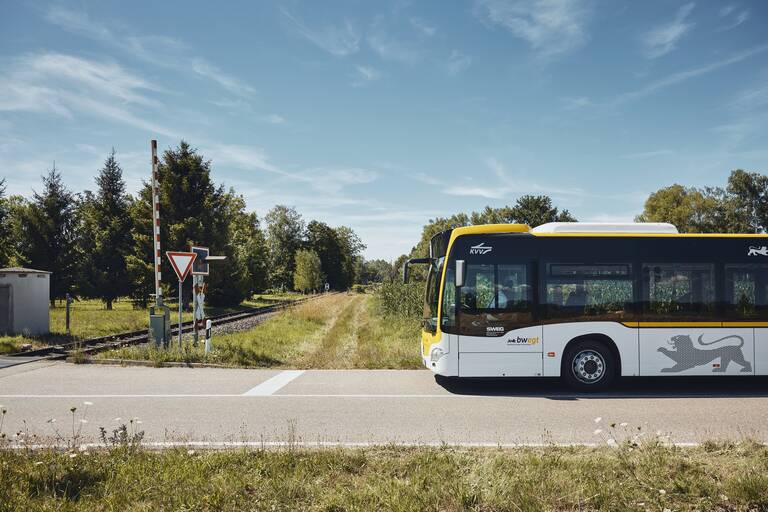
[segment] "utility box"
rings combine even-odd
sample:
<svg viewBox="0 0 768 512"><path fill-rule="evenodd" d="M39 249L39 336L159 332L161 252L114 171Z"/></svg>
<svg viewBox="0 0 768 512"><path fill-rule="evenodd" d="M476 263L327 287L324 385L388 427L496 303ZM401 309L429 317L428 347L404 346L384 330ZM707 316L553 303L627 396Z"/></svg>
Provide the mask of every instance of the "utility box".
<svg viewBox="0 0 768 512"><path fill-rule="evenodd" d="M168 306L163 303L161 296L158 296L156 305L150 307L150 319L149 340L158 347L167 347L171 338L171 331L170 310Z"/></svg>
<svg viewBox="0 0 768 512"><path fill-rule="evenodd" d="M50 272L39 270L17 267L0 269L0 334L21 335L38 335L50 333L49 309L50 293Z"/></svg>

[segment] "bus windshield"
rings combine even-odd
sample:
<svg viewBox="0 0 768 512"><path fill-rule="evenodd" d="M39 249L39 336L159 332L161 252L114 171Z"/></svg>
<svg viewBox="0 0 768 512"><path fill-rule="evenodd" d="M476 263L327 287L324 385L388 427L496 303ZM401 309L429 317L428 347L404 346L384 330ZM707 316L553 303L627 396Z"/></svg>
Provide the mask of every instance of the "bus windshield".
<svg viewBox="0 0 768 512"><path fill-rule="evenodd" d="M438 320L437 316L442 272L444 260L446 258L442 257L436 260L434 264L430 266L427 279L426 297L424 311L424 329L429 332L436 332Z"/></svg>

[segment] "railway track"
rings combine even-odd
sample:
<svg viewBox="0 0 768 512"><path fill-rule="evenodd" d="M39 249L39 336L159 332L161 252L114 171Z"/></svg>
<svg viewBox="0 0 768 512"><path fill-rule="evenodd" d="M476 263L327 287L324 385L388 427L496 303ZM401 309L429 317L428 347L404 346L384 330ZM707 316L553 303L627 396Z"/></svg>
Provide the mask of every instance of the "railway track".
<svg viewBox="0 0 768 512"><path fill-rule="evenodd" d="M144 329L65 343L17 353L7 354L1 357L5 364L0 364L0 368L35 361L64 359L73 352L78 351L90 354L125 346L149 343L149 329ZM271 314L281 310L319 297L319 296L295 300L282 301L266 306L252 308L210 317L213 326L219 326L249 318ZM194 321L188 321L181 324L182 333L193 332ZM172 337L178 335L178 323L172 326Z"/></svg>

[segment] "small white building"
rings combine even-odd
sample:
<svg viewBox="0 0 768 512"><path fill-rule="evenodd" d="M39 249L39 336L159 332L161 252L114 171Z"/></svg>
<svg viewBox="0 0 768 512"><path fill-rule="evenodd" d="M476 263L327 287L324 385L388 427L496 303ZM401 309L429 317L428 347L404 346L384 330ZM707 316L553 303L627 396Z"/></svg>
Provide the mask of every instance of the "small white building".
<svg viewBox="0 0 768 512"><path fill-rule="evenodd" d="M11 268L0 268L0 334L22 334L37 335L50 333L49 314L50 272L25 268L13 267Z"/></svg>

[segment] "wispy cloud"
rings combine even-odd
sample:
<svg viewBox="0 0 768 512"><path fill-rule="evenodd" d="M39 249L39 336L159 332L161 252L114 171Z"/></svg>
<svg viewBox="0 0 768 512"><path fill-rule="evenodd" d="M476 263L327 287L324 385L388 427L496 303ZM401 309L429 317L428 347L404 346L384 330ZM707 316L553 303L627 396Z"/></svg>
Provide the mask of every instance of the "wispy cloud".
<svg viewBox="0 0 768 512"><path fill-rule="evenodd" d="M385 60L408 64L413 64L422 58L422 51L418 48L407 43L400 37L396 36L390 32L383 18L377 18L372 24L368 33L366 40L370 48L383 59Z"/></svg>
<svg viewBox="0 0 768 512"><path fill-rule="evenodd" d="M751 88L743 90L737 93L729 105L735 110L751 112L759 108L768 106L768 84L761 84Z"/></svg>
<svg viewBox="0 0 768 512"><path fill-rule="evenodd" d="M469 67L472 62L472 58L468 56L457 50L453 50L450 55L446 63L446 68L450 74L457 74L463 71Z"/></svg>
<svg viewBox="0 0 768 512"><path fill-rule="evenodd" d="M355 72L353 76L352 86L359 87L371 82L381 79L381 72L377 69L373 67L369 66L358 66L355 68Z"/></svg>
<svg viewBox="0 0 768 512"><path fill-rule="evenodd" d="M349 20L344 20L340 25L328 25L321 27L311 27L299 19L286 9L282 9L282 13L290 23L292 28L309 41L319 48L336 57L344 57L356 53L359 49L359 44L360 38L354 24Z"/></svg>
<svg viewBox="0 0 768 512"><path fill-rule="evenodd" d="M651 60L667 54L674 50L681 39L687 33L694 27L695 23L686 21L694 8L695 4L691 2L684 5L679 8L673 21L663 23L651 29L644 34L641 39L644 55Z"/></svg>
<svg viewBox="0 0 768 512"><path fill-rule="evenodd" d="M0 111L22 111L46 113L72 118L75 112L84 115L106 118L141 129L170 136L176 136L172 131L148 119L149 115L141 115L134 110L146 106L156 111L161 104L146 94L151 91L159 91L160 88L133 74L113 62L102 62L59 53L27 54L15 60L10 67L0 74Z"/></svg>
<svg viewBox="0 0 768 512"><path fill-rule="evenodd" d="M662 90L689 80L746 60L754 56L762 53L768 50L768 44L764 44L737 53L729 57L695 68L675 73L663 78L654 81L639 89L621 94L608 102L608 106L617 106L641 99L654 94Z"/></svg>
<svg viewBox="0 0 768 512"><path fill-rule="evenodd" d="M420 18L416 17L411 17L409 21L411 25L416 31L425 36L430 37L434 36L437 31L437 27Z"/></svg>
<svg viewBox="0 0 768 512"><path fill-rule="evenodd" d="M592 106L595 104L588 97L580 96L582 97L566 98L560 98L563 103L563 108L566 110L577 110Z"/></svg>
<svg viewBox="0 0 768 512"><path fill-rule="evenodd" d="M129 55L155 65L186 71L190 70L200 77L210 80L232 93L241 97L249 97L255 92L253 88L233 75L227 73L199 57L190 56L187 45L178 40L164 36L129 34L92 19L86 11L69 8L61 5L54 5L46 11L46 18L49 22L66 30L117 48Z"/></svg>
<svg viewBox="0 0 768 512"><path fill-rule="evenodd" d="M621 158L631 160L639 160L650 159L675 154L675 151L670 149L660 149L656 150L641 152L631 153L622 155Z"/></svg>
<svg viewBox="0 0 768 512"><path fill-rule="evenodd" d="M271 124L281 125L286 123L286 119L281 116L276 114L271 114L264 117L263 120L268 123Z"/></svg>
<svg viewBox="0 0 768 512"><path fill-rule="evenodd" d="M716 30L719 32L727 31L737 27L746 22L750 16L750 12L748 9L738 10L736 5L731 4L724 7L719 11L719 16L727 23Z"/></svg>
<svg viewBox="0 0 768 512"><path fill-rule="evenodd" d="M586 27L589 16L589 10L585 2L580 0L476 0L476 11L481 19L491 24L500 26L508 30L515 36L527 42L538 56L545 58L554 58L571 52L583 46L588 39Z"/></svg>

